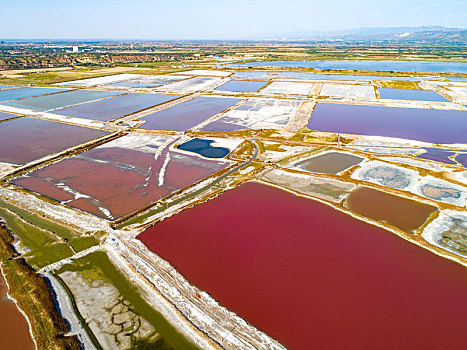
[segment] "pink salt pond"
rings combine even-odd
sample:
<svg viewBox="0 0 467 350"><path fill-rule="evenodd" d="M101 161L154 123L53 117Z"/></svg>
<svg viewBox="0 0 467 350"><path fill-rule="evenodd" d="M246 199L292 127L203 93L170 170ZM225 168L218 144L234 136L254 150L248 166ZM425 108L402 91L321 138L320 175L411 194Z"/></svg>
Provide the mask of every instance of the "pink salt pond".
<svg viewBox="0 0 467 350"><path fill-rule="evenodd" d="M150 249L171 263L190 282L208 293L221 304L291 349L464 349L467 339L463 320L467 307L467 274L465 268L406 241L383 229L366 223L318 202L296 196L276 188L256 183L248 183L227 192L216 198L164 220L142 233L139 237Z"/></svg>

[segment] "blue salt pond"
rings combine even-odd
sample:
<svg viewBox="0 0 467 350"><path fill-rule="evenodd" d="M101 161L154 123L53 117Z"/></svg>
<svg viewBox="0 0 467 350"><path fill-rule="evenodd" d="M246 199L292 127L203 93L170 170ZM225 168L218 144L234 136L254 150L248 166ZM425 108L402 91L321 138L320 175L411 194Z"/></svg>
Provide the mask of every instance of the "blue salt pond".
<svg viewBox="0 0 467 350"><path fill-rule="evenodd" d="M196 153L208 158L222 158L231 152L228 148L211 146L214 141L210 140L195 138L182 144L177 148L187 151Z"/></svg>
<svg viewBox="0 0 467 350"><path fill-rule="evenodd" d="M383 99L394 99L407 100L428 101L447 102L451 102L443 96L439 94L434 91L426 90L400 89L383 88L379 88L380 97Z"/></svg>
<svg viewBox="0 0 467 350"><path fill-rule="evenodd" d="M0 102L13 100L23 98L42 95L59 92L64 91L68 91L68 89L56 88L49 88L34 87L30 88L24 88L8 90L0 90Z"/></svg>

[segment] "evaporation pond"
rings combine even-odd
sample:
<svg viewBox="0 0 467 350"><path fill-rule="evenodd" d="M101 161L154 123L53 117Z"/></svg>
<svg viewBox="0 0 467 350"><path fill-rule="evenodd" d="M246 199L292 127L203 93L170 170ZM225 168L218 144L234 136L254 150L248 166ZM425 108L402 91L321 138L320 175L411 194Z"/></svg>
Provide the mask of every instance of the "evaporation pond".
<svg viewBox="0 0 467 350"><path fill-rule="evenodd" d="M439 144L467 143L467 111L428 109L391 107L318 103L313 112L307 126L311 130L326 132L393 137Z"/></svg>
<svg viewBox="0 0 467 350"><path fill-rule="evenodd" d="M299 161L293 164L293 166L305 171L328 174L336 174L353 166L360 163L364 158L350 154L346 153L334 152L328 152Z"/></svg>
<svg viewBox="0 0 467 350"><path fill-rule="evenodd" d="M66 149L105 135L107 132L99 130L59 123L38 119L25 117L3 122L0 125L0 162L4 162L16 164L23 164L31 161Z"/></svg>
<svg viewBox="0 0 467 350"><path fill-rule="evenodd" d="M451 102L443 96L439 94L434 91L426 90L400 89L386 88L379 88L380 97L383 99L394 99L407 100L428 101Z"/></svg>
<svg viewBox="0 0 467 350"><path fill-rule="evenodd" d="M24 88L8 90L4 90L0 91L0 102L18 99L23 98L54 93L64 91L68 91L68 89L58 88L50 88L34 87L29 88Z"/></svg>
<svg viewBox="0 0 467 350"><path fill-rule="evenodd" d="M117 96L98 101L91 102L75 106L62 108L53 112L61 115L91 119L96 120L107 121L134 113L144 109L175 99L180 96L172 95L149 94L135 93Z"/></svg>
<svg viewBox="0 0 467 350"><path fill-rule="evenodd" d="M232 80L228 82L215 89L215 90L220 91L244 92L255 92L261 88L265 85L266 85L266 82L250 81L244 81Z"/></svg>
<svg viewBox="0 0 467 350"><path fill-rule="evenodd" d="M24 316L16 306L14 302L7 298L7 286L3 276L0 273L0 311L1 315L0 320L0 342L4 348L11 349L31 350L35 349L33 341L29 332L28 324Z"/></svg>
<svg viewBox="0 0 467 350"><path fill-rule="evenodd" d="M429 205L387 193L376 190L366 187L358 187L347 199L345 205L352 211L367 217L390 224L410 233L419 228L437 208Z"/></svg>
<svg viewBox="0 0 467 350"><path fill-rule="evenodd" d="M187 151L196 153L208 158L222 158L226 156L230 152L229 148L212 146L211 144L216 142L212 140L210 140L195 138L188 141L178 146L179 149Z"/></svg>
<svg viewBox="0 0 467 350"><path fill-rule="evenodd" d="M425 148L425 152L421 154L417 155L417 157L435 161L450 164L457 164L453 160L448 157L455 155L455 152L452 152L448 150L443 149L431 148Z"/></svg>
<svg viewBox="0 0 467 350"><path fill-rule="evenodd" d="M127 135L87 151L55 163L13 180L14 184L32 191L39 193L100 217L111 220L120 218L187 186L207 177L229 166L231 162L224 160L216 160L204 159L196 155L188 155L175 150L170 150L168 145L172 140L164 136Z"/></svg>
<svg viewBox="0 0 467 350"><path fill-rule="evenodd" d="M18 115L10 114L11 113L0 112L0 121L18 117Z"/></svg>
<svg viewBox="0 0 467 350"><path fill-rule="evenodd" d="M96 100L117 95L121 93L106 91L76 90L50 95L34 97L26 99L4 103L6 105L21 108L43 111L49 110L72 105Z"/></svg>
<svg viewBox="0 0 467 350"><path fill-rule="evenodd" d="M358 220L327 205L291 194L276 188L256 183L248 183L223 193L218 197L163 220L138 236L151 250L169 262L190 282L211 295L216 301L277 340L288 349L464 349L466 340L465 324L462 320L463 310L467 310L467 274L463 266L434 254L383 229Z"/></svg>
<svg viewBox="0 0 467 350"><path fill-rule="evenodd" d="M142 128L146 129L165 130L170 130L185 131L190 129L213 116L240 102L243 99L234 98L212 97L197 97L197 98L190 100L154 113L148 115L140 119L146 121Z"/></svg>

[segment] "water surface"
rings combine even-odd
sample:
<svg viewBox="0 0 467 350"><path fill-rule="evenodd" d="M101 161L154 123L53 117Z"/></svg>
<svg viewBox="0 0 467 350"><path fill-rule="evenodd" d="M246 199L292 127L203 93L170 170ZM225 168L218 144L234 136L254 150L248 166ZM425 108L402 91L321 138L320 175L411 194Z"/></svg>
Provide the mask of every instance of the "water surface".
<svg viewBox="0 0 467 350"><path fill-rule="evenodd" d="M173 130L184 131L188 130L241 101L241 99L237 98L207 97L202 96L165 109L148 115L140 119L146 121L142 128L146 129L167 130Z"/></svg>
<svg viewBox="0 0 467 350"><path fill-rule="evenodd" d="M35 349L29 330L27 322L25 318L11 300L7 299L6 295L7 291L6 283L2 274L0 272L0 343L4 349L31 350Z"/></svg>
<svg viewBox="0 0 467 350"><path fill-rule="evenodd" d="M401 197L366 187L358 187L346 200L345 204L350 210L362 215L397 227L409 233L413 232L425 223L428 218L437 208L426 204Z"/></svg>
<svg viewBox="0 0 467 350"><path fill-rule="evenodd" d="M215 90L220 91L245 92L256 92L266 84L265 82L251 81L244 81L232 80L228 82L215 89Z"/></svg>
<svg viewBox="0 0 467 350"><path fill-rule="evenodd" d="M325 132L346 133L351 134L392 137L422 141L431 143L440 144L467 143L467 111L408 108L354 105L318 103L313 112L307 126L310 129Z"/></svg>
<svg viewBox="0 0 467 350"><path fill-rule="evenodd" d="M168 218L145 231L139 237L150 249L171 263L189 281L208 293L221 304L276 339L290 349L464 349L466 340L465 326L462 321L463 310L467 310L467 275L464 267L408 242L385 230L358 220L321 203L293 195L279 189L256 183L249 183L228 191L216 198Z"/></svg>
<svg viewBox="0 0 467 350"><path fill-rule="evenodd" d="M4 112L0 112L0 121L7 120L9 119L18 117L18 115L8 113Z"/></svg>
<svg viewBox="0 0 467 350"><path fill-rule="evenodd" d="M344 70L359 70L382 71L417 72L438 73L444 72L455 73L467 73L467 63L459 62L439 62L417 61L392 61L352 60L330 60L326 61L266 61L245 63L240 65L253 66L291 67L297 67L321 69Z"/></svg>
<svg viewBox="0 0 467 350"><path fill-rule="evenodd" d="M8 90L0 90L0 102L30 97L35 96L42 95L64 91L68 91L68 89L58 88L51 88L31 87L27 87L29 88L24 88Z"/></svg>
<svg viewBox="0 0 467 350"><path fill-rule="evenodd" d="M6 105L21 108L43 111L54 109L62 107L96 100L120 94L116 92L83 90L73 90L57 94L35 97L4 103Z"/></svg>
<svg viewBox="0 0 467 350"><path fill-rule="evenodd" d="M329 152L302 160L298 162L294 163L294 167L307 171L319 173L330 174L336 174L349 168L361 162L363 158L350 154L338 152Z"/></svg>
<svg viewBox="0 0 467 350"><path fill-rule="evenodd" d="M380 97L383 99L394 99L407 100L428 101L451 102L443 96L439 94L434 91L424 90L402 89L383 88L379 88Z"/></svg>
<svg viewBox="0 0 467 350"><path fill-rule="evenodd" d="M24 117L0 123L0 162L4 162L18 164L23 164L31 161L66 149L105 135L107 132L99 130L59 123L45 120Z"/></svg>
<svg viewBox="0 0 467 350"><path fill-rule="evenodd" d="M118 96L99 101L91 102L79 105L55 110L54 112L61 115L84 118L96 120L107 121L131 114L174 99L180 97L175 95L144 94L140 93L132 93Z"/></svg>

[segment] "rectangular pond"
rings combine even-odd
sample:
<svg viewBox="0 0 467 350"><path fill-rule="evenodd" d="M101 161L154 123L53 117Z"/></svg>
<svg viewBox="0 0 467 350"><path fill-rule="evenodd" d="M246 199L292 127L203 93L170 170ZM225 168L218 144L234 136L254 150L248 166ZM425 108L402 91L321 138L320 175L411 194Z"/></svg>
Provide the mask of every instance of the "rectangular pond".
<svg viewBox="0 0 467 350"><path fill-rule="evenodd" d="M6 102L4 105L41 111L51 110L58 108L106 98L121 94L117 92L103 91L79 90L73 90L56 94L43 96L33 97L16 101Z"/></svg>
<svg viewBox="0 0 467 350"><path fill-rule="evenodd" d="M146 109L159 104L167 102L179 97L180 96L174 95L148 94L137 93L131 93L110 98L98 101L91 102L75 106L55 110L54 113L67 116L84 118L104 121L108 121Z"/></svg>
<svg viewBox="0 0 467 350"><path fill-rule="evenodd" d="M364 158L347 153L337 152L331 151L333 152L326 152L292 163L290 167L299 169L304 171L328 174L336 174L345 170L351 167L360 163Z"/></svg>
<svg viewBox="0 0 467 350"><path fill-rule="evenodd" d="M376 61L368 60L329 60L327 61L271 61L251 62L239 64L243 66L258 67L295 67L321 69L342 70L358 70L381 71L417 72L422 72L439 73L443 72L462 73L467 73L467 63L461 62L441 62L419 61L398 61L380 60Z"/></svg>
<svg viewBox="0 0 467 350"><path fill-rule="evenodd" d="M45 120L24 117L0 123L0 162L19 164L23 164L66 149L105 135L107 132L99 130L59 123Z"/></svg>
<svg viewBox="0 0 467 350"><path fill-rule="evenodd" d="M352 211L362 215L397 227L404 231L411 233L423 225L431 214L437 210L437 208L426 204L401 197L366 187L359 187L352 192L345 202L345 206Z"/></svg>
<svg viewBox="0 0 467 350"><path fill-rule="evenodd" d="M439 94L434 91L428 90L401 89L385 88L378 88L380 95L381 99L392 99L407 100L426 101L449 102L451 101Z"/></svg>
<svg viewBox="0 0 467 350"><path fill-rule="evenodd" d="M64 91L68 91L68 89L56 88L31 87L25 88L7 90L0 90L0 102L8 101L35 96L49 94Z"/></svg>
<svg viewBox="0 0 467 350"><path fill-rule="evenodd" d="M14 179L12 183L35 192L39 193L100 217L111 220L117 219L133 212L174 192L209 176L229 166L231 162L224 160L214 160L204 159L195 155L188 155L168 148L176 140L164 136L128 135L82 153L60 161L21 177Z"/></svg>
<svg viewBox="0 0 467 350"><path fill-rule="evenodd" d="M229 108L242 100L238 98L208 97L202 96L159 111L140 118L146 122L141 127L145 129L168 130L186 131L201 123L219 113Z"/></svg>
<svg viewBox="0 0 467 350"><path fill-rule="evenodd" d="M321 80L340 80L344 81L367 80L390 80L411 81L420 80L413 77L395 77L379 76L357 75L335 74L327 74L284 71L277 72L263 71L235 71L233 77L249 79L260 79L269 80L274 78L287 79L298 79Z"/></svg>
<svg viewBox="0 0 467 350"><path fill-rule="evenodd" d="M467 143L467 111L408 108L338 104L318 103L313 112L307 126L310 129L324 132L328 132L390 137L421 141L438 144Z"/></svg>
<svg viewBox="0 0 467 350"><path fill-rule="evenodd" d="M232 80L228 82L215 89L217 91L221 91L242 92L256 92L266 84L265 82L253 81Z"/></svg>
<svg viewBox="0 0 467 350"><path fill-rule="evenodd" d="M180 76L156 75L138 75L140 76L121 82L111 84L108 86L119 87L141 88L145 88L156 87L165 84L181 80L188 77Z"/></svg>
<svg viewBox="0 0 467 350"><path fill-rule="evenodd" d="M143 232L138 238L154 252L169 262L191 283L205 291L223 306L234 312L290 349L415 349L436 348L463 349L465 345L464 325L459 318L459 310L467 309L467 275L464 267L408 242L383 229L355 219L324 204L296 196L276 188L256 183L247 183L225 193L216 198L168 218Z"/></svg>

